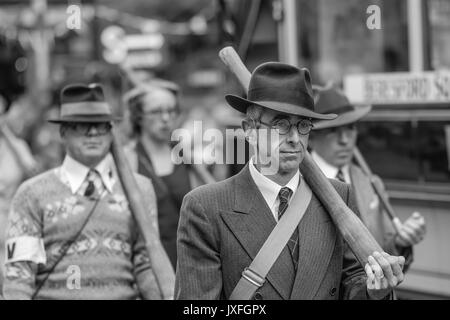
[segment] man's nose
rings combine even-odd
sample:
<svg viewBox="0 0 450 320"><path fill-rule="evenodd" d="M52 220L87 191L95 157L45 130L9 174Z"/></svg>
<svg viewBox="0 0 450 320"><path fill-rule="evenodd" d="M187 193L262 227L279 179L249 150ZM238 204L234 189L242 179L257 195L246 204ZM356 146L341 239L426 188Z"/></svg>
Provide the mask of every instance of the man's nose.
<svg viewBox="0 0 450 320"><path fill-rule="evenodd" d="M87 135L88 136L95 136L99 134L99 132L96 126L91 126L88 128Z"/></svg>
<svg viewBox="0 0 450 320"><path fill-rule="evenodd" d="M287 135L287 142L292 143L296 143L300 142L300 134L297 129L296 126L291 126L291 127Z"/></svg>
<svg viewBox="0 0 450 320"><path fill-rule="evenodd" d="M338 139L341 144L346 144L350 141L350 137L351 133L349 130L339 130L338 133Z"/></svg>
<svg viewBox="0 0 450 320"><path fill-rule="evenodd" d="M161 119L166 122L168 122L170 119L170 111L164 110L161 113Z"/></svg>

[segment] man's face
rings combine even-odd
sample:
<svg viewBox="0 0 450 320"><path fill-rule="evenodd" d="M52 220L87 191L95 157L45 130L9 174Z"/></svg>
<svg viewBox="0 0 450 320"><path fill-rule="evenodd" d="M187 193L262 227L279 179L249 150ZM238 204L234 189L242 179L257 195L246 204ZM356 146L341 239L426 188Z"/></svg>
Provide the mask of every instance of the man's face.
<svg viewBox="0 0 450 320"><path fill-rule="evenodd" d="M271 160L271 168L276 162L278 170L278 174L284 175L296 172L306 153L309 134L300 134L297 129L297 125L302 119L309 123L309 121L299 116L284 114L268 109L264 109L261 116L260 121L261 122L260 129L267 129L268 132L272 132L276 139L270 139L270 135L261 134L257 137L258 145L258 152L260 159L266 155ZM286 134L282 134L277 130L270 129L276 127L276 126L283 121L288 121L291 127Z"/></svg>
<svg viewBox="0 0 450 320"><path fill-rule="evenodd" d="M319 154L325 161L334 166L339 168L348 164L349 164L352 158L357 139L357 131L356 124L354 123L348 125L332 128L314 131L310 141L310 144L313 150Z"/></svg>
<svg viewBox="0 0 450 320"><path fill-rule="evenodd" d="M170 140L171 134L174 129L178 112L176 104L177 103L176 98L170 91L164 90L156 90L146 95L143 99L143 112L141 124L142 133L148 135L150 138L159 142L169 142Z"/></svg>
<svg viewBox="0 0 450 320"><path fill-rule="evenodd" d="M68 155L79 162L89 167L95 167L106 156L109 151L112 140L111 124L107 122L100 123L73 123L64 125L62 132L62 139L64 144L65 144Z"/></svg>

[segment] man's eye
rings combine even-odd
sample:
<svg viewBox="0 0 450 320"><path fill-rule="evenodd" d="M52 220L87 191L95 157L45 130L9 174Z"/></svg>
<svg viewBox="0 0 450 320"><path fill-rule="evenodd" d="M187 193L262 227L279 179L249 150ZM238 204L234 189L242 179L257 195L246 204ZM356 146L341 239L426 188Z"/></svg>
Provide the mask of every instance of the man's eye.
<svg viewBox="0 0 450 320"><path fill-rule="evenodd" d="M274 127L284 128L289 124L285 121L281 120L282 121L278 121L273 124Z"/></svg>

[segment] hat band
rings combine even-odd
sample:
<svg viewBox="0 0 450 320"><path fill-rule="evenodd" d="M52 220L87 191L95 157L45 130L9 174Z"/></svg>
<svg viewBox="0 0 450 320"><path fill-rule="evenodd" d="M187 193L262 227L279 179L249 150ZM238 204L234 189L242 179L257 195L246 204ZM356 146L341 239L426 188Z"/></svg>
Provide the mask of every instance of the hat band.
<svg viewBox="0 0 450 320"><path fill-rule="evenodd" d="M78 116L83 115L81 116L98 115L111 115L111 112L107 103L103 102L77 102L73 103L68 103L62 104L61 109L61 117L74 116Z"/></svg>
<svg viewBox="0 0 450 320"><path fill-rule="evenodd" d="M314 101L312 97L303 92L299 89L293 90L287 88L271 87L266 87L264 88L256 88L248 90L248 100L253 101L266 101L264 100L277 101L283 103L295 105L304 107L313 111L314 107Z"/></svg>
<svg viewBox="0 0 450 320"><path fill-rule="evenodd" d="M346 106L341 106L337 108L333 109L325 110L322 112L326 113L331 112L339 115L340 114L353 111L356 109L353 106L349 105Z"/></svg>

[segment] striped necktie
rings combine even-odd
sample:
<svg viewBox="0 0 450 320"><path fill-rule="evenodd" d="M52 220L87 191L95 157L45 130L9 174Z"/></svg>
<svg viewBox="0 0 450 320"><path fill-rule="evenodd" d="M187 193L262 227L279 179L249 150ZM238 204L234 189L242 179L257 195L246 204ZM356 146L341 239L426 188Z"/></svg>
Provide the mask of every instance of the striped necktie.
<svg viewBox="0 0 450 320"><path fill-rule="evenodd" d="M278 210L278 220L280 220L283 215L286 211L288 207L290 198L293 192L288 187L284 187L280 189L278 196L280 202ZM292 257L295 269L297 269L299 256L298 244L298 240L299 236L298 233L298 229L296 228L287 244Z"/></svg>
<svg viewBox="0 0 450 320"><path fill-rule="evenodd" d="M100 175L97 170L93 169L91 169L88 173L85 182L83 182L83 186L82 190L84 190L83 195L87 197L91 197L96 198L102 195L104 190L104 186Z"/></svg>

